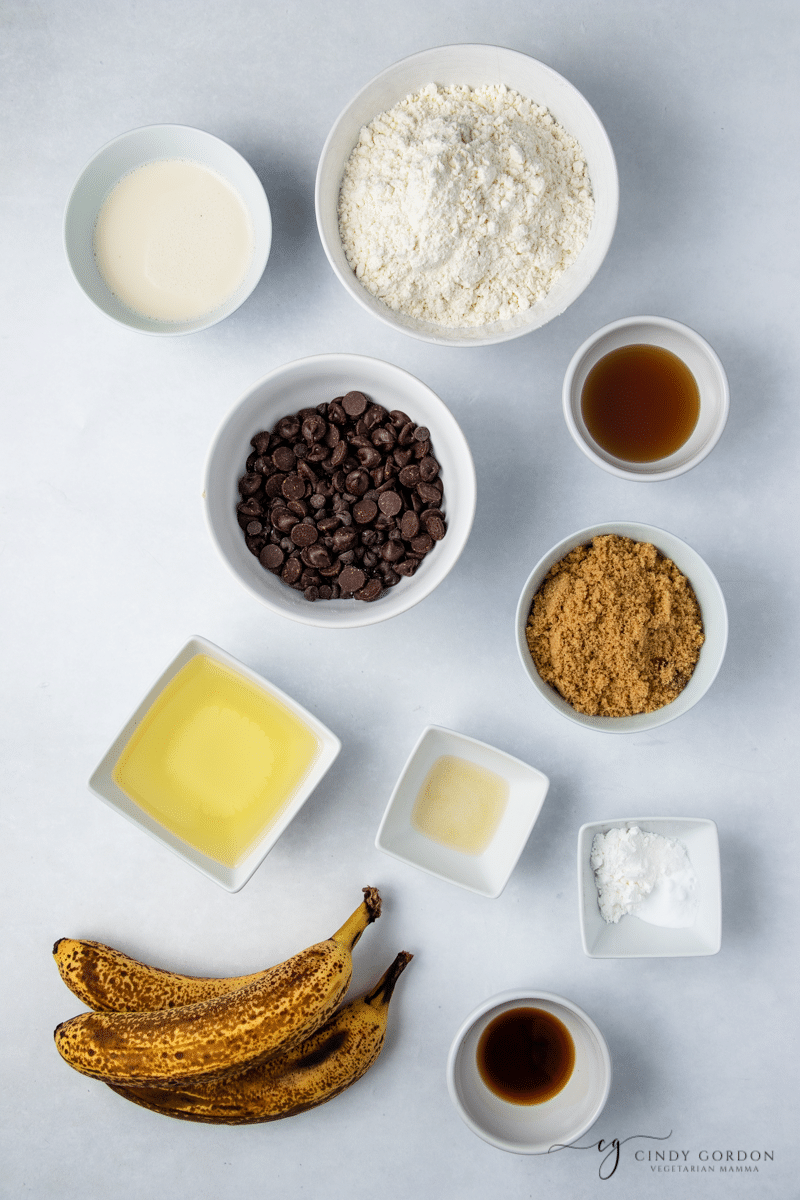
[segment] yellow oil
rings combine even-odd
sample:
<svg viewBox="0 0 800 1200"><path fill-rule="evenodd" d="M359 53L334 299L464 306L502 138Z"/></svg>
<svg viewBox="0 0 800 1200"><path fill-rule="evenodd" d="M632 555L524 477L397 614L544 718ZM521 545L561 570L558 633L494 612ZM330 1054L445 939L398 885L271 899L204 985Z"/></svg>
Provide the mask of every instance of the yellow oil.
<svg viewBox="0 0 800 1200"><path fill-rule="evenodd" d="M488 847L496 832L506 807L508 798L508 782L493 771L455 756L446 755L441 757L433 764L418 794L412 814L412 824L418 831L435 841L466 854L479 855Z"/></svg>
<svg viewBox="0 0 800 1200"><path fill-rule="evenodd" d="M117 785L146 812L180 839L223 865L234 867L280 815L318 756L321 744L311 729L284 706L241 675L203 654L193 657L168 684L153 703L122 752L112 774Z"/></svg>

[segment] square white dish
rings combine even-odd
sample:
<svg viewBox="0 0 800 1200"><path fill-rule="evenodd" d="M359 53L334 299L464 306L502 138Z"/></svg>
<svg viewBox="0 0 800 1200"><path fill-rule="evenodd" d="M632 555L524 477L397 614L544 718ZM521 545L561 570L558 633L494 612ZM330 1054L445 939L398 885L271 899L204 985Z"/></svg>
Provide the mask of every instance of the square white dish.
<svg viewBox="0 0 800 1200"><path fill-rule="evenodd" d="M585 954L595 958L704 956L718 953L721 946L721 881L718 830L713 820L698 818L645 818L617 819L585 824L579 829L577 856L580 923L582 943ZM600 911L595 875L591 863L591 850L594 837L611 829L636 825L641 831L679 840L684 845L698 878L699 907L694 925L684 928L672 928L653 925L627 913L617 924L607 924Z"/></svg>
<svg viewBox="0 0 800 1200"><path fill-rule="evenodd" d="M495 898L501 894L522 852L539 814L549 786L549 779L534 767L487 744L442 727L430 725L423 730L406 763L390 798L376 837L377 848L397 859L446 881L489 898ZM451 755L497 774L508 783L508 800L496 831L486 849L480 854L468 854L438 842L413 827L412 815L419 792L429 772L439 758Z"/></svg>
<svg viewBox="0 0 800 1200"><path fill-rule="evenodd" d="M341 748L340 740L312 714L271 683L217 646L201 637L193 636L156 681L114 741L89 780L90 790L118 813L173 851L176 855L228 891L234 893L243 887L292 821L333 763ZM277 817L250 847L243 858L233 866L227 866L206 855L172 832L137 804L114 780L113 772L119 758L134 732L168 684L188 662L196 656L205 656L238 674L283 706L314 733L319 743L318 753Z"/></svg>

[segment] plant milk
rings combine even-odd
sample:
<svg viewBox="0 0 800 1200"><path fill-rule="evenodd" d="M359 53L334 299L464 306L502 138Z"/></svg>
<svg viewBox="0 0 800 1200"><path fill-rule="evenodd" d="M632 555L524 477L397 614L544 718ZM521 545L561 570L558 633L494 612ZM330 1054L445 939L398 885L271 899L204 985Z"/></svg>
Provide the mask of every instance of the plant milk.
<svg viewBox="0 0 800 1200"><path fill-rule="evenodd" d="M200 318L222 305L242 283L253 257L254 239L250 215L239 193L221 176L197 162L186 160L165 160L148 163L124 176L106 198L99 212L94 231L94 252L99 272L112 293L130 309L151 319L169 322L185 322Z"/></svg>

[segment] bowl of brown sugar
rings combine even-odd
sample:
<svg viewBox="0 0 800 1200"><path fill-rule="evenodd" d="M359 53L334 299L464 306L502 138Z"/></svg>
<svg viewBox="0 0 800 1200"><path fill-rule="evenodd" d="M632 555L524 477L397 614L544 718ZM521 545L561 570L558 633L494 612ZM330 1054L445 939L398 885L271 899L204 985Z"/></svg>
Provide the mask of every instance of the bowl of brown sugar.
<svg viewBox="0 0 800 1200"><path fill-rule="evenodd" d="M522 591L516 611L516 638L521 664L542 698L566 717L589 728L612 733L634 733L662 725L685 713L708 691L721 666L727 642L728 621L724 596L710 568L691 547L671 533L648 525L621 522L596 525L571 534L549 550L534 567Z"/></svg>

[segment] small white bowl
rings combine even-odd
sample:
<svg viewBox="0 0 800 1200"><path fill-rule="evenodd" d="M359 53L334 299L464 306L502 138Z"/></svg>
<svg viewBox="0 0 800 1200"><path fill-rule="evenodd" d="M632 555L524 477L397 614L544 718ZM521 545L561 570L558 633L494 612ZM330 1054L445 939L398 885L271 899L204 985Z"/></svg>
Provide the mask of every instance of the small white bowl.
<svg viewBox="0 0 800 1200"><path fill-rule="evenodd" d="M721 437L729 413L729 385L722 363L710 345L694 330L676 321L663 317L643 316L622 319L604 326L585 341L575 353L565 375L562 392L563 411L569 431L579 448L596 464L616 476L636 481L650 481L674 478L695 466L709 454ZM655 346L670 351L683 361L695 378L700 396L700 410L695 428L685 443L669 456L650 462L635 463L619 458L604 449L591 436L582 415L581 396L589 372L605 355L624 346L641 344Z"/></svg>
<svg viewBox="0 0 800 1200"><path fill-rule="evenodd" d="M549 780L537 769L489 745L442 727L430 725L423 730L406 763L390 798L376 837L377 848L395 858L448 882L489 898L495 898L501 894L526 844L540 811L549 787ZM478 855L468 854L435 841L416 829L411 822L415 801L430 769L439 758L446 755L453 756L493 772L507 782L509 788L507 805L496 832L486 849Z"/></svg>
<svg viewBox="0 0 800 1200"><path fill-rule="evenodd" d="M271 214L263 186L248 162L232 147L209 133L186 126L168 124L148 126L124 133L102 147L89 162L77 180L66 207L63 232L66 255L75 279L85 293L101 311L120 324L141 332L169 336L195 332L214 325L235 311L252 293L262 276L270 251L272 231ZM248 271L238 288L222 305L192 320L171 322L156 320L132 311L110 291L98 269L93 246L94 231L99 211L108 195L124 176L150 162L173 159L190 160L221 175L238 193L249 212L253 228L254 250Z"/></svg>
<svg viewBox="0 0 800 1200"><path fill-rule="evenodd" d="M651 729L677 718L694 706L708 690L716 677L723 661L727 642L728 622L725 601L717 580L704 560L689 546L673 534L652 526L629 522L610 522L592 526L575 532L550 549L537 563L522 589L515 616L515 636L521 664L540 696L557 711L571 720L588 728L607 733L633 733ZM591 716L577 711L557 691L539 675L527 644L526 627L533 600L551 567L577 546L590 543L595 536L613 534L652 544L688 578L700 606L705 638L696 667L688 683L674 701L653 712L624 717Z"/></svg>
<svg viewBox="0 0 800 1200"><path fill-rule="evenodd" d="M596 113L572 84L548 66L518 51L489 45L465 44L432 48L403 59L380 73L355 96L336 120L323 148L317 171L315 197L317 222L322 245L334 272L351 297L389 326L427 342L452 346L479 346L502 342L536 330L566 310L586 288L599 269L611 243L617 219L619 192L616 164L609 139ZM588 240L576 261L565 271L542 301L512 319L481 326L448 327L399 314L370 293L359 281L348 263L340 238L338 214L339 193L345 167L362 129L378 115L431 82L441 85L503 85L546 107L583 149L593 187L595 212Z"/></svg>
<svg viewBox="0 0 800 1200"><path fill-rule="evenodd" d="M716 824L712 820L695 818L650 818L644 817L612 820L585 824L579 829L577 857L580 924L584 953L591 958L615 958L705 956L718 953L721 947L721 883L718 833ZM679 840L685 847L698 878L699 907L694 925L684 928L667 928L652 925L630 914L623 916L617 924L606 923L600 911L595 875L591 863L592 842L596 834L607 834L611 829L636 825L641 831Z"/></svg>
<svg viewBox="0 0 800 1200"><path fill-rule="evenodd" d="M215 645L200 637L191 638L160 676L114 741L88 782L91 791L117 812L171 850L184 861L231 893L240 890L253 874L313 792L336 758L341 747L339 739L312 714L275 686ZM256 686L267 696L278 701L314 733L319 743L319 752L285 807L260 840L255 842L242 860L232 868L220 863L191 846L152 817L123 791L113 779L113 771L122 752L139 724L168 684L183 667L196 655L203 655L221 664Z"/></svg>
<svg viewBox="0 0 800 1200"><path fill-rule="evenodd" d="M406 611L430 594L454 567L470 535L476 503L476 477L469 446L455 419L438 396L422 382L399 367L376 359L350 354L328 354L301 359L277 368L249 389L224 420L213 441L207 462L205 482L205 510L211 537L227 566L246 589L274 612L305 624L335 628L349 628L377 623ZM433 453L441 465L447 533L424 558L414 576L403 579L373 603L347 599L310 601L263 567L247 547L237 519L238 485L251 450L250 439L258 432L272 428L281 417L330 400L351 390L360 390L384 408L405 411L415 423L429 427Z"/></svg>
<svg viewBox="0 0 800 1200"><path fill-rule="evenodd" d="M499 1149L518 1154L540 1154L575 1141L593 1125L605 1106L610 1090L612 1074L611 1060L605 1040L594 1022L577 1005L559 995L531 990L515 990L501 993L485 1001L465 1020L452 1043L447 1062L447 1080L450 1096L459 1114L470 1129L485 1141ZM566 1087L550 1100L540 1104L522 1105L504 1101L492 1092L482 1080L477 1066L477 1048L483 1030L499 1013L519 1007L539 1008L551 1013L565 1024L575 1043L575 1066Z"/></svg>

